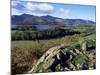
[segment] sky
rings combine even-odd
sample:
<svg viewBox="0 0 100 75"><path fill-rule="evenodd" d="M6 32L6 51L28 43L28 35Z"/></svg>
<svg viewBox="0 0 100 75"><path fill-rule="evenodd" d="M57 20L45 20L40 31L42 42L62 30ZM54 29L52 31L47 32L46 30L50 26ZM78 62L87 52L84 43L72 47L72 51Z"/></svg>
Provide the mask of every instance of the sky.
<svg viewBox="0 0 100 75"><path fill-rule="evenodd" d="M16 15L29 14L37 16L44 16L48 15L61 18L66 19L84 19L88 20L95 21L95 17L96 11L95 12L96 7L95 6L87 5L83 5L69 4L51 3L41 2L37 2L23 1L12 1L11 6L12 6L11 11L12 12L11 15Z"/></svg>

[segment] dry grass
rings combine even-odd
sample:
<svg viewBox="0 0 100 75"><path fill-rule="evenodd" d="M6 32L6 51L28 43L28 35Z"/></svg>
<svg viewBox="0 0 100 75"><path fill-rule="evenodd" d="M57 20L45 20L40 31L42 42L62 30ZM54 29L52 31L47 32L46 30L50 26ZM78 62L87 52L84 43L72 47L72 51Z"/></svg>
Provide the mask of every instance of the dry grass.
<svg viewBox="0 0 100 75"><path fill-rule="evenodd" d="M12 42L12 73L24 73L30 70L31 68L36 62L43 54L45 52L50 48L58 45L65 44L69 44L74 42L78 42L78 41L80 37L79 35L75 35L71 36L66 36L62 38L55 39L45 40L34 41L30 41L31 44L26 45L27 43L26 44L24 40L24 42L19 44L18 41ZM29 44L29 41L28 42Z"/></svg>

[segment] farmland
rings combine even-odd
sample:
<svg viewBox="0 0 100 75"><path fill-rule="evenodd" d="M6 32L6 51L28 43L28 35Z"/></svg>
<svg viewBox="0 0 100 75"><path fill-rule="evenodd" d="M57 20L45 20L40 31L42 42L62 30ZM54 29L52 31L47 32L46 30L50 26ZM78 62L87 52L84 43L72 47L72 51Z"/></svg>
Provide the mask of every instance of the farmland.
<svg viewBox="0 0 100 75"><path fill-rule="evenodd" d="M65 44L63 45L67 44L65 45L70 45L71 47L72 49L72 46L71 45L76 43L80 42L85 39L88 41L88 40L91 41L95 40L96 39L95 36L95 27L83 27L83 29L79 29L81 28L77 26L77 27L71 27L71 29L73 28L74 31L76 32L76 31L80 33L78 34L76 34L76 33L72 35L69 34L71 33L67 34L66 34L60 37L53 37L46 39L43 38L39 39L40 38L36 39L32 39L34 40L30 39L32 40L28 39L12 40L11 44L12 54L12 68L13 66L12 71L14 73L24 73L30 70L42 55L49 49L55 46L59 46ZM22 34L19 35L23 37L23 31L18 31L12 30L12 36L15 35L16 31L18 33L22 33ZM33 30L29 31L24 31L24 33L27 32L29 32L34 34L35 31L31 31ZM16 36L17 38L17 35Z"/></svg>

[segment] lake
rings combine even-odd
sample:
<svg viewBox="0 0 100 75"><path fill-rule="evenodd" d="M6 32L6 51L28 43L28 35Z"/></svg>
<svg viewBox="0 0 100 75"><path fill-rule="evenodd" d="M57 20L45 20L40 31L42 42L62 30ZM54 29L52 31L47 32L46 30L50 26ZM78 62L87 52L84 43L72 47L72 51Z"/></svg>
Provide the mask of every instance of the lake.
<svg viewBox="0 0 100 75"><path fill-rule="evenodd" d="M57 25L33 25L34 26L39 30L46 30L46 29L51 29L51 28L54 28L57 27ZM20 25L11 25L11 28L15 28ZM30 26L30 25L29 25ZM32 26L32 25L31 26Z"/></svg>
<svg viewBox="0 0 100 75"><path fill-rule="evenodd" d="M54 28L58 26L52 25L33 25L37 27L36 28L40 30L44 30Z"/></svg>

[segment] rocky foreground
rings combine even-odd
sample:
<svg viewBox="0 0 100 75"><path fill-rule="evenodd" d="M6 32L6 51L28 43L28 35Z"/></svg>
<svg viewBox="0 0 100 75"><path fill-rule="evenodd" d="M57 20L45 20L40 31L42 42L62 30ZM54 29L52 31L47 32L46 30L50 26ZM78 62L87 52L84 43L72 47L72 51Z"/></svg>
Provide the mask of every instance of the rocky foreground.
<svg viewBox="0 0 100 75"><path fill-rule="evenodd" d="M74 48L65 45L59 46L58 46L51 48L45 53L44 54L37 62L28 73L35 73L48 72L63 71L68 71L83 70L91 70L96 68L96 60L95 51L95 47L93 45L89 48L88 44L86 43L88 42L84 42L81 44L76 44L72 47Z"/></svg>

